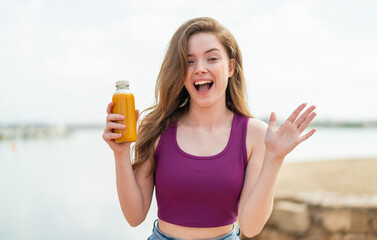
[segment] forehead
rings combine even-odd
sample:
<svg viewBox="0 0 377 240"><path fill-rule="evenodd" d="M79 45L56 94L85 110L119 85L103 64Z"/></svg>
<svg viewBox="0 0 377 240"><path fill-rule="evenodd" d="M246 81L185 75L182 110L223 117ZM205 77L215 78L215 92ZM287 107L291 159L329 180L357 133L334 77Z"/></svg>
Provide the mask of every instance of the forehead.
<svg viewBox="0 0 377 240"><path fill-rule="evenodd" d="M211 33L196 33L189 37L188 42L188 54L193 55L205 53L207 51L214 48L219 49L221 53L226 54L226 50L225 48L215 35Z"/></svg>

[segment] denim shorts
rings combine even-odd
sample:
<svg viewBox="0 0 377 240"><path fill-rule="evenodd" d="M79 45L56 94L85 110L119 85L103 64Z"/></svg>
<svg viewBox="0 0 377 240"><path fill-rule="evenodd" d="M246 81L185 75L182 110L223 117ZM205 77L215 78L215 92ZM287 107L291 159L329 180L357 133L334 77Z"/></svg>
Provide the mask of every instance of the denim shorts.
<svg viewBox="0 0 377 240"><path fill-rule="evenodd" d="M153 233L152 234L147 240L180 240L180 239L166 234L161 231L158 226L158 218L154 223L153 229ZM209 240L239 240L240 230L240 229L237 224L234 224L233 230L230 232L222 236L211 239ZM236 232L236 227L239 230L237 231Z"/></svg>

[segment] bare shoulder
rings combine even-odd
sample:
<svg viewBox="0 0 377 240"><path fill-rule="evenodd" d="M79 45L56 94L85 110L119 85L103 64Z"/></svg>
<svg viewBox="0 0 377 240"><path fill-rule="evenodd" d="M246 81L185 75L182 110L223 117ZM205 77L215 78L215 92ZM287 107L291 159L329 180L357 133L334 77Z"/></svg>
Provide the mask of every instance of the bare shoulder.
<svg viewBox="0 0 377 240"><path fill-rule="evenodd" d="M251 118L248 123L247 138L248 139L252 140L253 139L259 140L260 137L264 137L262 138L264 139L268 125L268 124L258 119L252 118Z"/></svg>
<svg viewBox="0 0 377 240"><path fill-rule="evenodd" d="M250 118L248 124L246 140L246 141L248 157L249 159L253 151L254 150L259 150L257 149L264 151L264 143L265 135L267 130L268 124L258 119L252 118Z"/></svg>

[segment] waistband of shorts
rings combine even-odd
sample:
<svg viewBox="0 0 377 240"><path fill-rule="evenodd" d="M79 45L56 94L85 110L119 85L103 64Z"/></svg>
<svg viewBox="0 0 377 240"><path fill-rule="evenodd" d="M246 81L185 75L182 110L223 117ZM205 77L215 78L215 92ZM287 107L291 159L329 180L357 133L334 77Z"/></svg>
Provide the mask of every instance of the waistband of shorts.
<svg viewBox="0 0 377 240"><path fill-rule="evenodd" d="M233 229L229 232L221 236L215 238L209 239L212 240L220 240L225 239L233 234L236 234L236 236L240 236L241 230L239 226L235 223L233 225ZM160 236L168 239L171 240L182 240L178 238L176 238L161 231L161 230L158 226L158 220L157 218L154 222L153 231L156 235L162 235ZM236 232L236 227L239 230L237 231Z"/></svg>

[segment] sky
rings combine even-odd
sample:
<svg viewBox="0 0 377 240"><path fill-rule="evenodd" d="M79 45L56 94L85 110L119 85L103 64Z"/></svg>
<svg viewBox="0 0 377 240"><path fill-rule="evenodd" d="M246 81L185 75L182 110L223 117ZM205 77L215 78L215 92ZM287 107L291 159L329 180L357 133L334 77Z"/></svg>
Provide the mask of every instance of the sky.
<svg viewBox="0 0 377 240"><path fill-rule="evenodd" d="M257 1L201 0L195 1L111 0L107 1L87 0L0 0L0 124L21 123L105 123L106 107L114 93L116 80L129 80L134 94L137 108L143 110L153 104L155 83L169 40L180 25L191 18L205 16L213 17L232 32L240 46L244 62L244 71L247 83L249 109L255 118L267 118L273 110L283 120L302 102L317 105L317 119L346 121L377 120L376 106L377 99L377 1L370 0L350 1L334 0L303 1L295 0Z"/></svg>

